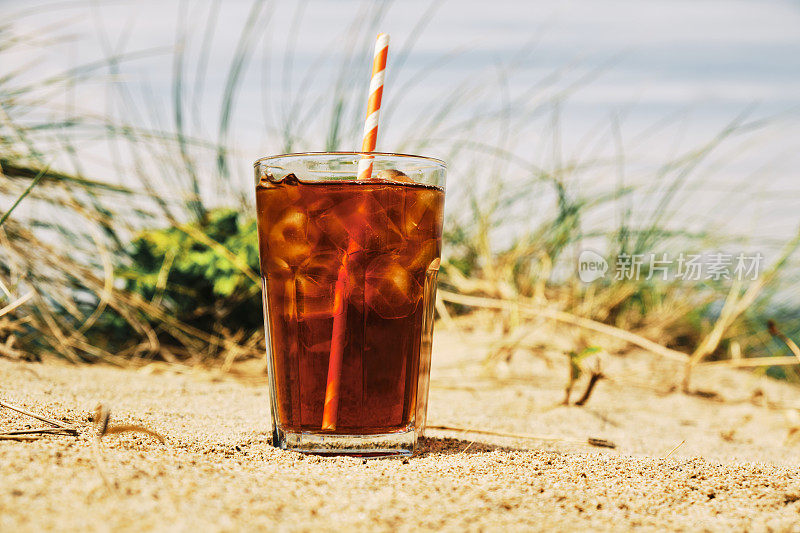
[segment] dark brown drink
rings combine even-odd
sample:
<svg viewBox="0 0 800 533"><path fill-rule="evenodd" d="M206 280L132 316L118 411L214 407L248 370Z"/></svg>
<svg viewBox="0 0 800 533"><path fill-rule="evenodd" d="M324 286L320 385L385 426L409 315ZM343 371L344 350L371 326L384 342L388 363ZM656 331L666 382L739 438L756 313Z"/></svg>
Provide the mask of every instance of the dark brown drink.
<svg viewBox="0 0 800 533"><path fill-rule="evenodd" d="M444 192L437 187L406 182L384 180L303 182L291 174L277 182L262 178L256 191L264 299L270 343L274 417L282 432L322 432L335 314L342 311L344 329L335 434L362 435L403 431L424 422L435 288L440 256ZM337 279L341 287L342 270L346 284L337 310Z"/></svg>

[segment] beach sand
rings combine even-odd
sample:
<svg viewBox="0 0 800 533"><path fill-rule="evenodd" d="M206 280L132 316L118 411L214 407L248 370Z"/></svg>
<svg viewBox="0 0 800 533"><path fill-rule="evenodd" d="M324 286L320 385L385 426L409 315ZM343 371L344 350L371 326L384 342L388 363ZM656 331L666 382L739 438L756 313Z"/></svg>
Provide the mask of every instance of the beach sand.
<svg viewBox="0 0 800 533"><path fill-rule="evenodd" d="M81 367L0 360L0 399L57 419L76 423L79 436L47 436L29 441L0 441L0 531L78 530L91 531L168 530L172 531L305 530L590 530L611 530L800 531L800 446L791 433L800 400L796 387L739 370L699 370L692 384L713 397L682 394L675 389L681 366L646 353L602 354L603 379L585 407L560 406L566 375L565 357L556 350L522 351L498 365L485 365L497 335L440 328L436 338L428 424L548 437L543 439L508 437L430 429L415 458L398 459L325 458L282 451L271 447L267 388L265 379L235 380L212 372L149 364L135 371L96 365ZM139 424L165 435L166 444L140 434L107 435L93 456L91 412L100 401L111 409L111 424ZM0 408L0 430L45 426L36 420ZM614 449L588 445L588 437L614 442ZM98 457L111 487L107 486L95 462Z"/></svg>

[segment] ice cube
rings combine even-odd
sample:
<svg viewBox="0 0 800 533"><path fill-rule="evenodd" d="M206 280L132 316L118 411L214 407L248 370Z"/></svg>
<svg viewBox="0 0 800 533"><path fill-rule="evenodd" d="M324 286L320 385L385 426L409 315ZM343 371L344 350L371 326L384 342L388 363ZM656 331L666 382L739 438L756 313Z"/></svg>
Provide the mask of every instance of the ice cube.
<svg viewBox="0 0 800 533"><path fill-rule="evenodd" d="M309 257L319 237L319 232L314 226L309 224L309 219L306 213L300 209L294 206L286 209L282 212L277 222L273 224L269 231L267 239L268 243L268 253L272 256L281 259L291 266L296 266Z"/></svg>
<svg viewBox="0 0 800 533"><path fill-rule="evenodd" d="M315 222L326 235L331 238L335 245L343 249L352 249L351 242L361 249L399 249L403 242L403 237L399 227L391 218L384 207L375 195L368 195L346 199L332 207L328 212L319 216Z"/></svg>
<svg viewBox="0 0 800 533"><path fill-rule="evenodd" d="M400 255L401 264L405 265L409 272L413 275L417 275L429 269L434 260L439 257L439 248L436 239L429 239L421 243L412 243L403 250Z"/></svg>
<svg viewBox="0 0 800 533"><path fill-rule="evenodd" d="M351 240L347 221L343 219L343 214L348 215L347 206L344 207L335 205L330 201L315 203L309 211L312 215L312 222L321 234L335 246L343 251L348 248Z"/></svg>
<svg viewBox="0 0 800 533"><path fill-rule="evenodd" d="M259 220L264 221L276 222L278 217L287 206L296 205L301 199L302 194L297 186L298 182L292 173L289 177L284 178L284 181L274 182L264 177L260 180L257 192L257 202L258 216Z"/></svg>
<svg viewBox="0 0 800 533"><path fill-rule="evenodd" d="M440 201L441 196L441 192L431 189L420 189L406 191L405 201L402 211L402 218L401 229L404 235L408 238L412 238L417 232L421 231L427 233L432 231L441 224L438 218L440 211L437 207L437 201Z"/></svg>
<svg viewBox="0 0 800 533"><path fill-rule="evenodd" d="M267 293L269 294L267 309L271 324L287 324L293 321L296 317L295 294L295 283L294 276L288 276L290 277L280 278L269 276L265 281Z"/></svg>
<svg viewBox="0 0 800 533"><path fill-rule="evenodd" d="M322 253L313 255L298 267L297 276L298 302L299 316L304 319L329 318L334 315L335 289L343 258L341 254L331 253Z"/></svg>
<svg viewBox="0 0 800 533"><path fill-rule="evenodd" d="M297 307L295 298L296 290L296 283L294 278L288 278L283 285L283 293L282 297L283 305L284 318L289 321L293 321L297 316Z"/></svg>
<svg viewBox="0 0 800 533"><path fill-rule="evenodd" d="M413 180L409 176L402 172L395 169L384 169L377 173L377 178L388 181L404 183L413 183Z"/></svg>
<svg viewBox="0 0 800 533"><path fill-rule="evenodd" d="M270 256L267 257L262 265L263 274L270 279L279 280L284 280L293 276L292 269L287 262L282 259L277 257Z"/></svg>
<svg viewBox="0 0 800 533"><path fill-rule="evenodd" d="M412 313L421 297L422 288L419 282L401 265L399 256L394 254L379 256L369 263L365 273L365 302L370 307L381 317L390 319L403 317Z"/></svg>

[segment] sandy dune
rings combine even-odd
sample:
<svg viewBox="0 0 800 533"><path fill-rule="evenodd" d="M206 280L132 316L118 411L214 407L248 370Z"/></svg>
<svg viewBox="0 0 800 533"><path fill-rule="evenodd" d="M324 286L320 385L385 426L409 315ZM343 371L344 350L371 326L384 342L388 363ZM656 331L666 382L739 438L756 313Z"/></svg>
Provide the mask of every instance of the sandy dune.
<svg viewBox="0 0 800 533"><path fill-rule="evenodd" d="M800 531L800 447L789 438L799 391L785 384L735 371L700 372L694 385L720 395L712 399L688 396L670 390L677 367L646 354L604 357L603 368L609 379L601 381L585 408L560 406L567 367L558 355L521 353L489 372L481 362L491 348L491 336L443 331L437 334L429 420L432 424L555 437L551 440L524 439L435 430L423 441L419 455L405 461L310 457L276 450L270 444L266 385L212 378L208 373L148 367L140 370L29 364L0 359L0 398L54 418L73 421L81 428L79 436L48 436L32 441L0 441L0 531L69 530L260 530L268 526L283 530L415 530L578 529L617 530L640 526L644 529ZM107 435L101 446L104 469L115 489L108 489L92 460L90 413L100 400L112 409L112 424L138 423L166 435L166 446L145 435ZM7 410L0 410L0 429L43 425ZM615 449L588 446L588 437L613 441Z"/></svg>

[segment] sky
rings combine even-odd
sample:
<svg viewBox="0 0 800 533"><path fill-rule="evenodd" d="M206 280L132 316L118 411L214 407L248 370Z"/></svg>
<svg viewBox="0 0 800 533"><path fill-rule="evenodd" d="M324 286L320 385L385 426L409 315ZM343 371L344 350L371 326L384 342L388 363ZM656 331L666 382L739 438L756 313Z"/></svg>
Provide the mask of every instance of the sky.
<svg viewBox="0 0 800 533"><path fill-rule="evenodd" d="M513 153L544 168L587 152L611 158L619 156L623 145L631 181L650 179L657 165L706 143L738 116L745 121L768 118L768 125L725 145L690 199L687 214L702 223L734 194L745 208L721 221L735 231L788 235L797 224L796 208L800 185L800 140L796 135L800 108L800 3L794 0L569 0L557 2L518 0L452 0L441 2L407 0L388 3L378 28L392 36L378 149L390 151L413 146L415 138L459 135L506 144ZM248 0L204 1L2 1L0 13L15 14L15 31L69 37L56 45L22 47L4 58L4 70L38 60L31 79L115 54L145 51L120 63L120 72L106 73L63 96L63 105L93 113L117 116L157 129L174 130L175 46L183 46L185 126L191 136L218 141L225 84L253 3ZM346 71L354 86L367 88L369 43L364 21L383 3L354 0L277 1L263 3L253 34L253 53L246 59L226 142L233 147L234 165L247 181L251 160L286 149L283 124L289 122L302 138L293 140L292 150L323 149L331 110L314 102L334 89L350 45L365 56ZM537 87L533 103L567 97L520 120L521 126L510 133L490 120L460 131L460 120L484 112L500 113L505 105L527 95ZM619 176L612 170L581 178L586 195L611 185ZM99 143L85 148L90 169L111 165L108 149ZM469 172L474 158L451 166L451 184ZM435 110L453 100L457 108L451 117L435 124ZM424 155L448 157L449 144L430 142ZM358 146L357 118L363 111L352 105L353 129L344 142ZM457 100L457 87L474 87L470 97ZM553 138L553 121L558 120L559 140ZM203 48L209 51L207 64L200 60Z"/></svg>

